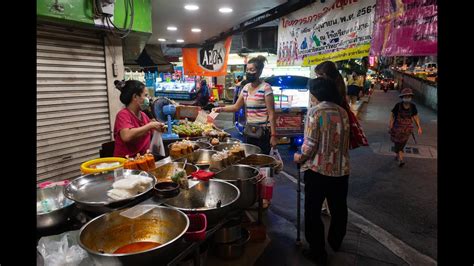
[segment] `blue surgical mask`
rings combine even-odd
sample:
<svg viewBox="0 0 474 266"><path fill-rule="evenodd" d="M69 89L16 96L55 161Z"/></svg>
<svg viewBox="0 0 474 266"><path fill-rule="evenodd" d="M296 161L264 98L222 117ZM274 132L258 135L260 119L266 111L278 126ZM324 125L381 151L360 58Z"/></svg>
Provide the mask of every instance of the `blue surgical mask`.
<svg viewBox="0 0 474 266"><path fill-rule="evenodd" d="M145 97L144 100L144 101L140 106L141 110L146 110L148 108L149 104L149 99Z"/></svg>
<svg viewBox="0 0 474 266"><path fill-rule="evenodd" d="M408 103L412 101L412 98L402 98L402 101L406 103Z"/></svg>

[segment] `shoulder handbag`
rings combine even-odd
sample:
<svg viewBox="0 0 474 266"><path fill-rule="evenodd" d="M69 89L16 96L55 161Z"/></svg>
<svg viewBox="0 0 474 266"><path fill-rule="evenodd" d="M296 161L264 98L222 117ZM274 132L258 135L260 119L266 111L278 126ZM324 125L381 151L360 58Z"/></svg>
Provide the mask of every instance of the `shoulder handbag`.
<svg viewBox="0 0 474 266"><path fill-rule="evenodd" d="M265 124L258 124L246 122L245 126L244 127L244 135L248 137L255 138L262 138L268 131L268 123L269 117L267 114L267 118ZM247 105L247 100L249 93L247 89L247 95L245 99L245 105ZM245 112L246 120L248 120L247 113L247 108L245 108Z"/></svg>
<svg viewBox="0 0 474 266"><path fill-rule="evenodd" d="M349 149L353 149L357 148L361 146L369 146L367 138L364 133L362 128L355 115L351 110L347 102L345 102L344 107L348 115L349 122L350 126L350 142Z"/></svg>

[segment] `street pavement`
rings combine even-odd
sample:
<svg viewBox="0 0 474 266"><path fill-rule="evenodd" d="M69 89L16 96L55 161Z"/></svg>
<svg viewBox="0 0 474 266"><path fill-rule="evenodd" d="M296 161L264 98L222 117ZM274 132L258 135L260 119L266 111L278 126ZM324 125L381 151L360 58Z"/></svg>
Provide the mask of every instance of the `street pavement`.
<svg viewBox="0 0 474 266"><path fill-rule="evenodd" d="M351 161L351 171L348 196L349 220L347 233L340 251L335 253L327 246L329 257L329 265L432 265L436 264L437 250L437 114L429 109L417 104L424 133L420 136L416 135L416 145L412 138L407 145L406 165L401 169L395 161L388 132L388 123L391 109L399 99L397 91L375 91L371 98L364 97L358 107L358 116L370 143L370 147L361 147L350 151ZM296 230L296 166L292 161L294 150L290 150L288 145L282 145L278 147L284 161L284 171L275 177L276 182L272 202L265 216L268 234L271 241L254 265L312 265L301 256L300 248L295 246ZM235 137L242 137L231 128L230 116L219 116L223 127ZM301 226L304 231L304 213L303 209L304 193L302 191L302 213ZM330 216L322 215L327 231ZM304 232L300 235L304 243Z"/></svg>

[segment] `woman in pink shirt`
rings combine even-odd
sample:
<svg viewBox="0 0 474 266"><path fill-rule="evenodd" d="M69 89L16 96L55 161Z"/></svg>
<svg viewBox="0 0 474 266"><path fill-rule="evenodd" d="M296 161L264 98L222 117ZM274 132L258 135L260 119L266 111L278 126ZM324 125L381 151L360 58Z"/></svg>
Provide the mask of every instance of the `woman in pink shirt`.
<svg viewBox="0 0 474 266"><path fill-rule="evenodd" d="M149 149L152 134L152 130L160 130L163 128L163 124L155 121L151 121L149 117L143 112L149 105L148 94L144 84L141 82L136 80L120 81L116 80L114 83L117 89L121 92L120 97L120 101L126 106L117 113L114 128L114 137L115 141L114 156L119 157L124 157L127 155L133 157L138 153L145 154L147 149Z"/></svg>

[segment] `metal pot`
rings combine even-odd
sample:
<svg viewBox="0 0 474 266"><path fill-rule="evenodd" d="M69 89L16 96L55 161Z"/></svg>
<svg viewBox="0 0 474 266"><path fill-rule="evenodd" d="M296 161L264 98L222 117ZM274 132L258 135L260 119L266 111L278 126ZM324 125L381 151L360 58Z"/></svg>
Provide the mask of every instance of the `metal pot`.
<svg viewBox="0 0 474 266"><path fill-rule="evenodd" d="M210 150L204 149L200 149L179 159L175 160L177 162L184 162L187 158L187 162L195 165L201 169L207 169L211 163L211 159L212 155L217 153L217 151Z"/></svg>
<svg viewBox="0 0 474 266"><path fill-rule="evenodd" d="M214 236L214 242L217 243L229 243L234 242L242 238L241 229L241 221L239 220L231 220L229 223L225 224L222 228L217 231L216 232Z"/></svg>
<svg viewBox="0 0 474 266"><path fill-rule="evenodd" d="M162 182L171 181L171 177L173 174L175 169L178 168L183 168L183 166L186 172L187 176L189 176L194 172L198 170L198 167L187 162L185 168L184 166L184 162L170 162L165 164L161 165L155 169L148 172L151 174L156 177L157 182Z"/></svg>
<svg viewBox="0 0 474 266"><path fill-rule="evenodd" d="M237 203L237 206L242 209L248 208L254 204L257 200L258 187L258 183L264 178L260 175L259 170L253 167L245 165L232 165L221 171L217 173L214 178L216 180L220 180L232 183L238 187L241 195Z"/></svg>
<svg viewBox="0 0 474 266"><path fill-rule="evenodd" d="M211 149L212 145L211 144L207 142L195 141L188 141L193 145L193 149L195 150L202 149ZM172 145L176 143L174 142L169 144L168 145L168 150L170 150Z"/></svg>
<svg viewBox="0 0 474 266"><path fill-rule="evenodd" d="M75 208L74 201L70 200L63 195L63 186L53 186L55 187L43 188L37 188L37 211L43 210L42 205L46 201L56 206L51 206L53 211L43 212L37 212L37 228L41 230L55 227L65 223L72 214Z"/></svg>
<svg viewBox="0 0 474 266"><path fill-rule="evenodd" d="M218 256L224 259L235 259L241 256L245 250L245 246L248 242L250 238L250 233L247 229L243 228L241 228L241 233L242 237L238 240L234 242L231 243L219 244L216 245L216 251Z"/></svg>
<svg viewBox="0 0 474 266"><path fill-rule="evenodd" d="M202 213L206 215L208 224L215 225L219 220L223 218L236 208L236 204L235 204L240 196L240 191L235 185L219 180L212 179L208 181L190 181L190 189L186 190L183 189L178 196L168 199L164 204L168 206L173 207L188 213Z"/></svg>
<svg viewBox="0 0 474 266"><path fill-rule="evenodd" d="M107 196L107 191L111 189L115 180L114 171L110 171L97 174L91 174L78 177L69 183L64 189L64 195L68 198L76 202L77 207L80 209L97 214L101 214L123 208L132 206L144 200L149 197L156 182L156 179L149 173L138 170L124 169L124 175L128 175L132 174L137 175L141 173L151 178L152 182L145 191L126 199L119 200L115 200Z"/></svg>
<svg viewBox="0 0 474 266"><path fill-rule="evenodd" d="M86 250L93 260L99 265L156 265L157 261L169 260L180 251L176 247L180 244L183 237L189 226L189 219L184 213L178 210L156 205L156 207L143 215L134 219L129 219L119 214L124 210L114 211L100 216L92 220L81 228L79 234L79 245ZM125 245L142 241L148 241L160 243L161 245L144 251L132 253L118 254L113 254L117 249Z"/></svg>
<svg viewBox="0 0 474 266"><path fill-rule="evenodd" d="M225 144L223 143L232 144L242 143L242 141L236 138L226 137L219 141L219 144ZM202 139L198 139L197 141L209 143L211 142L211 139L207 138L200 138Z"/></svg>
<svg viewBox="0 0 474 266"><path fill-rule="evenodd" d="M44 259L41 253L37 250L37 264L35 265L40 266L44 266Z"/></svg>
<svg viewBox="0 0 474 266"><path fill-rule="evenodd" d="M260 147L251 144L241 143L240 142L240 146L244 148L245 154L245 156L248 156L254 154L260 154L262 151ZM236 144L232 143L222 143L224 144L220 144L213 147L213 150L220 151L222 151L226 149L228 150L229 149Z"/></svg>

